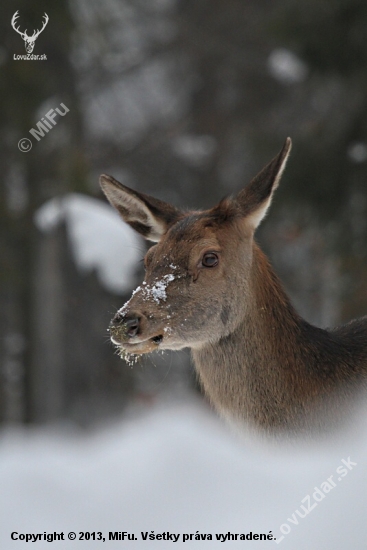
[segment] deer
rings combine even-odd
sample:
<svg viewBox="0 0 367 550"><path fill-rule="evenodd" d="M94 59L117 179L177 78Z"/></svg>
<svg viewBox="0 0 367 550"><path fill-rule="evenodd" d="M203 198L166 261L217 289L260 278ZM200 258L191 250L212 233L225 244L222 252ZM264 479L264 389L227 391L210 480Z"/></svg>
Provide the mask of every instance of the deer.
<svg viewBox="0 0 367 550"><path fill-rule="evenodd" d="M36 40L40 34L44 29L48 23L49 19L48 15L44 12L44 19L42 27L40 30L34 30L33 35L28 37L27 32L27 28L24 32L20 32L19 27L16 27L16 22L19 16L19 10L17 10L12 17L11 24L14 30L21 36L25 43L25 49L28 54L32 53L35 45Z"/></svg>
<svg viewBox="0 0 367 550"><path fill-rule="evenodd" d="M125 222L146 239L154 243L145 255L145 278L126 304L119 309L111 321L109 329L111 341L123 355L135 357L158 350L177 350L190 347L194 366L204 393L219 414L238 426L247 426L265 434L290 433L311 433L332 425L352 408L359 390L366 387L367 363L367 317L351 321L338 328L327 330L311 325L296 312L281 283L254 237L257 228L267 213L287 162L291 148L291 139L287 138L281 151L236 195L226 197L211 209L185 211L158 199L132 189L108 175L100 176L100 185L106 197Z"/></svg>

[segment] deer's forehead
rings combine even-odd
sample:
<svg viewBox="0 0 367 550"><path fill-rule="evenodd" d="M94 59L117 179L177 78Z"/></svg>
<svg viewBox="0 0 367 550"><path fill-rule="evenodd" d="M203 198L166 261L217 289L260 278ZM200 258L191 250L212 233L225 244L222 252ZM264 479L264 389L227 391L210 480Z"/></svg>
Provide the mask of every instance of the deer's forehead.
<svg viewBox="0 0 367 550"><path fill-rule="evenodd" d="M152 258L154 258L154 264L158 264L162 267L166 267L171 264L180 265L185 265L194 257L200 254L203 249L216 249L221 248L218 236L218 232L214 230L207 218L205 218L201 215L189 215L175 224L166 234L157 245L151 249Z"/></svg>
<svg viewBox="0 0 367 550"><path fill-rule="evenodd" d="M166 248L173 247L177 249L189 250L195 247L204 247L209 246L218 247L221 249L232 250L246 242L251 242L252 233L248 229L241 218L235 218L222 221L217 219L210 210L202 212L191 214L180 220L173 226L169 230L162 241L162 243Z"/></svg>
<svg viewBox="0 0 367 550"><path fill-rule="evenodd" d="M193 249L212 245L215 246L218 244L220 236L220 231L216 230L208 217L201 214L194 214L186 217L175 224L168 232L162 244L167 248L173 249L184 254L189 254Z"/></svg>

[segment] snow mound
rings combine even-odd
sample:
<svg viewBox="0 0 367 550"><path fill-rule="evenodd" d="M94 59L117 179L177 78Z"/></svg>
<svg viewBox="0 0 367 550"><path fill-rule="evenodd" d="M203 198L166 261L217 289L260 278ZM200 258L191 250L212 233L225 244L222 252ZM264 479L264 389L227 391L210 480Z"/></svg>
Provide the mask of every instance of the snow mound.
<svg viewBox="0 0 367 550"><path fill-rule="evenodd" d="M41 231L49 232L62 222L65 221L72 248L73 258L79 270L85 273L95 269L100 282L108 291L118 294L128 291L134 286L135 280L134 275L137 263L141 258L144 250L141 239L119 216L110 206L94 198L80 194L74 193L51 199L41 206L35 214L35 224Z"/></svg>
<svg viewBox="0 0 367 550"><path fill-rule="evenodd" d="M5 430L0 437L0 515L2 519L0 534L0 549L28 548L26 541L12 542L10 533L64 533L65 540L52 543L55 548L69 549L84 548L116 548L120 545L138 550L149 548L198 548L201 543L210 548L223 546L215 535L240 534L272 534L277 540L226 540L227 547L240 547L265 549L278 548L294 550L365 548L365 533L367 458L366 427L358 428L354 434L344 435L338 439L298 446L287 443L272 445L249 439L239 442L211 416L197 406L186 406L181 408L157 410L148 417L127 421L90 434L58 428ZM143 540L141 532L156 535L166 533L180 534L177 542L166 540ZM102 532L105 542L79 540L79 532ZM123 542L109 539L110 533L133 533L137 540ZM34 546L39 550L50 548L47 540L38 540ZM196 534L212 534L213 540L206 541L194 539ZM77 534L77 540L67 540L69 531ZM332 488L327 492L325 483L329 478ZM183 536L192 534L194 538L183 540Z"/></svg>

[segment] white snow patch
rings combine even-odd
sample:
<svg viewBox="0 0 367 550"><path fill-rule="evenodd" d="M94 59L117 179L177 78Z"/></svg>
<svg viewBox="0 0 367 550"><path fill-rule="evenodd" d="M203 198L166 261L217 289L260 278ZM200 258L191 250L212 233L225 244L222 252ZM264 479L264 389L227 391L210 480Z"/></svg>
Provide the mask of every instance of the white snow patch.
<svg viewBox="0 0 367 550"><path fill-rule="evenodd" d="M152 298L158 305L162 301L166 301L167 298L166 289L169 283L175 279L175 275L169 274L164 276L163 276L161 280L155 282L153 286L148 285L145 281L133 291L132 296L141 291L144 299L148 299ZM120 308L119 312L123 312L127 304L126 304Z"/></svg>
<svg viewBox="0 0 367 550"><path fill-rule="evenodd" d="M134 290L131 297L118 311L118 313L123 314L126 310L132 297L139 292L142 292L143 300L148 300L152 298L158 305L162 301L166 301L167 298L166 289L169 283L175 279L175 275L169 274L164 276L161 280L155 282L153 286L148 285L145 281ZM168 319L171 316L167 316Z"/></svg>
<svg viewBox="0 0 367 550"><path fill-rule="evenodd" d="M36 211L34 220L36 225L41 231L48 232L53 230L56 226L65 221L72 248L73 258L80 272L88 272L95 269L102 285L109 291L119 294L128 291L134 284L134 275L137 263L141 256L142 242L140 238L119 216L110 206L96 199L80 194L73 193L49 200Z"/></svg>
<svg viewBox="0 0 367 550"><path fill-rule="evenodd" d="M150 294L158 305L161 300L166 301L167 298L166 289L169 283L173 281L176 278L171 274L163 276L162 280L156 282L151 289L147 288L145 289L148 295Z"/></svg>
<svg viewBox="0 0 367 550"><path fill-rule="evenodd" d="M286 84L291 84L304 81L308 75L308 67L298 56L291 51L284 48L280 48L273 50L269 56L267 64L268 65L268 69L271 75L278 80Z"/></svg>
<svg viewBox="0 0 367 550"><path fill-rule="evenodd" d="M183 542L181 534L210 533L215 539L203 545L209 548L224 548L223 543L216 540L215 533L271 533L278 539L288 530L279 548L291 550L365 548L365 516L367 469L367 431L362 418L356 427L355 432L300 446L281 442L278 446L261 444L248 438L242 443L237 440L212 417L197 406L157 410L147 417L118 424L93 433L63 430L57 427L38 429L23 428L3 430L0 440L0 515L3 526L0 531L0 548L25 550L33 546L23 541L11 542L10 533L65 533L65 540L51 545L66 550L97 548L116 549L120 544L107 538L110 531L135 533L137 540L124 546L138 550L170 548L196 549L202 547L195 539ZM69 540L66 535L70 532L102 532L106 539L104 543ZM180 533L179 542L142 540L141 531L158 533ZM335 486L316 502L312 495L331 475ZM247 546L262 550L278 547L275 542L259 540ZM350 458L357 465L349 469L344 465L343 477L335 470ZM246 542L227 541L227 548L247 548ZM50 542L41 540L34 546L39 550L50 549ZM304 508L312 508L305 518L299 517L296 510L305 515Z"/></svg>

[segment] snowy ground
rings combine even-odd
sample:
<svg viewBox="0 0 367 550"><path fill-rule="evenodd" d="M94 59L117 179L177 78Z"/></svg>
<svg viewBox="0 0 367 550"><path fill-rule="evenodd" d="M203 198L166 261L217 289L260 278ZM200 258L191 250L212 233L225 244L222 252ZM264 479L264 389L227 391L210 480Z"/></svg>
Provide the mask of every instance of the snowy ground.
<svg viewBox="0 0 367 550"><path fill-rule="evenodd" d="M353 433L343 434L337 438L301 446L265 444L249 438L241 442L200 405L194 404L176 407L159 407L150 414L105 427L88 434L80 432L74 428L56 427L45 429L8 429L0 433L0 546L1 550L31 548L96 549L121 547L138 550L152 547L197 548L202 545L209 547L279 548L296 550L311 549L324 550L352 548L356 550L367 548L366 531L367 430L362 420ZM11 532L22 534L64 533L65 540L51 543L44 540L30 543L11 540ZM216 534L238 533L243 534L270 533L278 540L216 541ZM102 533L105 541L69 541L66 536L72 531L79 537L79 532ZM153 531L155 535L166 533L180 535L177 542L161 540L143 540L141 534ZM125 532L136 535L134 541L109 540L109 532ZM214 540L207 542L195 540L195 534L211 534ZM194 539L183 541L183 536L192 533Z"/></svg>

